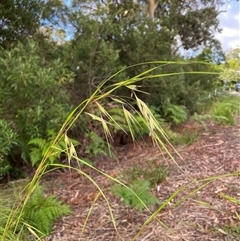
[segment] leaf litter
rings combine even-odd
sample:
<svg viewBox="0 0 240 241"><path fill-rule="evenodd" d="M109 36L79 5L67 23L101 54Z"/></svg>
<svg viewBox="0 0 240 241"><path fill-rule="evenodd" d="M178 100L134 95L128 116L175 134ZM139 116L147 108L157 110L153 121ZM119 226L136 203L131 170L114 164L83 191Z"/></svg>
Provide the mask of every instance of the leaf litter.
<svg viewBox="0 0 240 241"><path fill-rule="evenodd" d="M176 156L176 160L181 168L181 171L168 156L149 143L143 141L137 145L131 143L117 149L118 160L105 159L97 162L96 167L114 177L118 177L120 173L134 165L145 165L150 160L155 160L170 167L170 173L166 180L152 189L152 193L163 202L169 198L178 188L186 187L157 214L155 218L142 229L144 223L151 215L147 209L140 213L133 208L125 207L123 202L109 191L113 182L97 172L85 166L81 169L92 177L103 190L110 205L114 218L114 225L106 200L100 196L96 187L88 180L76 172L55 172L47 175L43 180L49 194L57 195L59 199L68 204L75 214L60 219L56 224L51 234L45 241L96 241L100 240L107 241L129 241L133 240L142 241L236 241L240 239L240 203L231 202L227 197L234 198L239 201L240 197L240 117L236 126L220 126L209 122L207 130L198 126L200 134L194 143L185 146L181 145L175 147L183 158ZM187 124L180 129L196 128L195 124ZM224 227L235 227L235 234ZM148 207L153 212L157 210L158 206ZM218 177L215 181L209 177ZM236 175L227 175L234 172Z"/></svg>

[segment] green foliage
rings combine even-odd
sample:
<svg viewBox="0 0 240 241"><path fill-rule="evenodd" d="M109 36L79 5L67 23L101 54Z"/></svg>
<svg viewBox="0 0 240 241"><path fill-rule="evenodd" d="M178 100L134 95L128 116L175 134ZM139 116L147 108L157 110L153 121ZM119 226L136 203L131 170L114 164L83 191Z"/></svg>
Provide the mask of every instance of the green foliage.
<svg viewBox="0 0 240 241"><path fill-rule="evenodd" d="M179 134L177 133L172 132L169 136L169 138L171 142L171 143L176 144L184 144L189 145L193 143L196 139L198 135L198 133L193 131L189 132L191 131L186 131L184 132Z"/></svg>
<svg viewBox="0 0 240 241"><path fill-rule="evenodd" d="M125 170L122 177L124 181L128 182L126 183L131 183L136 180L147 180L152 188L156 187L159 184L164 181L169 174L169 171L164 165L160 164L155 160L149 160L146 164L146 166L140 165L142 164L137 164L132 167Z"/></svg>
<svg viewBox="0 0 240 241"><path fill-rule="evenodd" d="M0 240L8 241L17 240L21 240L16 237L17 235L13 227L11 225L5 237L5 239L2 238L4 233L4 229L6 228L7 221L10 215L12 214L13 210L12 208L16 199L16 197L19 197L19 187L21 186L20 190L22 190L22 182L16 181L5 185L1 185L1 189L0 208L1 213L0 218ZM18 231L21 228L17 228Z"/></svg>
<svg viewBox="0 0 240 241"><path fill-rule="evenodd" d="M22 221L32 226L35 230L41 237L46 236L51 232L53 225L54 221L58 219L60 217L64 215L67 215L72 213L69 207L68 206L63 204L59 201L53 196L45 197L40 187L37 187L33 194L29 200L24 208L23 216L22 217Z"/></svg>
<svg viewBox="0 0 240 241"><path fill-rule="evenodd" d="M204 121L208 120L212 120L217 123L219 124L228 125L235 125L236 120L235 118L237 114L238 114L240 110L239 105L239 97L237 96L226 95L228 96L220 96L217 101L216 99L214 102L213 101L211 106L209 106L209 109L206 109L207 114L200 115L194 114L194 119L198 121L204 125L205 127Z"/></svg>
<svg viewBox="0 0 240 241"><path fill-rule="evenodd" d="M112 189L112 192L117 196L123 199L125 205L129 206L134 207L141 212L145 206L144 207L144 203L146 206L154 204L160 204L160 202L155 196L150 193L150 188L153 188L160 183L164 181L169 173L169 170L165 166L160 164L155 160L151 160L147 162L145 167L142 165L137 164L130 168L124 171L121 177L124 181L124 182L129 183L130 190L124 186L119 184L115 184Z"/></svg>
<svg viewBox="0 0 240 241"><path fill-rule="evenodd" d="M239 101L237 102L234 100L229 100L227 99L222 101L224 102L216 103L215 106L212 111L212 114L214 121L218 123L218 124L233 125L236 123L235 116L238 113L239 109Z"/></svg>
<svg viewBox="0 0 240 241"><path fill-rule="evenodd" d="M157 111L157 113L164 117L164 111L167 105L172 104L179 105L183 105L180 99L184 92L185 91L184 74L182 67L178 63L169 64L166 62L156 64L148 64L141 68L155 68L150 74L155 75L155 78L150 78L144 77L142 81L141 80L136 88L143 92L138 93L139 98L141 98L148 106L155 107ZM134 68L137 72L141 71L139 66L139 68ZM144 92L149 93L147 96ZM138 73L133 73L136 74Z"/></svg>
<svg viewBox="0 0 240 241"><path fill-rule="evenodd" d="M210 93L207 91L201 91L201 95L198 99L197 101L194 105L194 112L190 113L193 115L196 113L203 114L201 113L205 113L212 107L213 103L217 101L218 99L217 95Z"/></svg>
<svg viewBox="0 0 240 241"><path fill-rule="evenodd" d="M51 147L56 136L56 132L53 130L48 130L47 137L46 139L42 138L35 138L31 139L28 143L29 147L29 153L32 166L38 166L44 157L48 149ZM61 154L61 153L66 152L67 152L67 145L63 137L57 144L58 145L54 146L54 150L52 154L48 158L49 163L52 164L60 160ZM70 141L75 145L79 144L79 142L73 139L69 138L69 142Z"/></svg>
<svg viewBox="0 0 240 241"><path fill-rule="evenodd" d="M225 231L223 232L226 232L229 236L230 234L233 238L234 236L234 240L239 240L240 238L240 229L239 225L227 225L221 228Z"/></svg>
<svg viewBox="0 0 240 241"><path fill-rule="evenodd" d="M160 202L155 196L150 193L150 182L146 180L136 180L128 187L132 190L130 190L124 186L119 184L115 184L112 189L112 192L117 196L123 199L124 204L128 206L136 208L138 211L142 212L142 211L145 207L146 206L151 205L160 204Z"/></svg>
<svg viewBox="0 0 240 241"><path fill-rule="evenodd" d="M100 9L93 14L85 14L83 10L85 6L78 8L78 4L73 11L69 11L69 20L74 29L74 36L73 40L64 46L64 58L69 62L69 68L75 72L75 80L73 84L74 91L73 92L77 104L81 101L87 98L96 90L97 86L110 76L124 67L119 60L119 49L114 46L114 43L107 41L104 37L110 32L115 30L110 21L103 17ZM125 77L125 73L123 71L122 74L115 77L113 81L119 81Z"/></svg>
<svg viewBox="0 0 240 241"><path fill-rule="evenodd" d="M136 136L134 137L139 137L149 133L149 131L146 125L146 123L141 115L133 108L130 110L129 111L134 119L135 123L135 125L132 125L130 131L130 127L127 122L125 116L124 110L122 106L117 106L109 109L109 113L111 116L110 122L113 128L114 133L116 133L119 131L123 130L127 133L132 133Z"/></svg>
<svg viewBox="0 0 240 241"><path fill-rule="evenodd" d="M161 25L168 29L171 33L172 37L176 36L178 34L182 44L182 47L187 50L192 48L196 48L200 45L207 46L211 46L215 45L220 48L219 43L213 36L214 36L210 29L214 29L216 32L220 31L219 27L218 14L218 8L223 4L222 1L218 1L210 0L207 2L203 0L199 1L193 1L190 3L186 0L181 2L179 1L169 4L164 1L160 1L156 10L156 14L160 21Z"/></svg>
<svg viewBox="0 0 240 241"><path fill-rule="evenodd" d="M100 155L106 156L110 156L111 154L109 147L109 146L106 141L105 141L98 135L94 132L92 131L88 133L86 133L86 138L90 139L90 141L88 145L85 150L85 154L89 154L91 156L95 157L95 158L99 156Z"/></svg>
<svg viewBox="0 0 240 241"><path fill-rule="evenodd" d="M190 115L194 113L200 113L205 110L206 106L213 101L211 97L216 89L219 88L220 84L218 79L218 75L216 73L220 71L214 65L207 62L198 62L196 63L192 63L182 66L183 71L184 75L184 84L183 82L184 87L183 91L178 96L178 100L177 104L185 106L187 110ZM196 71L203 72L198 74L191 73ZM196 58L191 58L190 60L194 61ZM211 74L213 72L216 74Z"/></svg>
<svg viewBox="0 0 240 241"><path fill-rule="evenodd" d="M187 110L185 106L180 106L172 104L168 104L170 105L167 105L165 110L164 111L164 115L166 119L167 119L175 125L178 125L184 123L188 118L188 114Z"/></svg>
<svg viewBox="0 0 240 241"><path fill-rule="evenodd" d="M16 143L17 133L13 131L12 124L13 123L8 123L8 122L4 120L0 120L0 157L3 158L3 157L8 155L10 151L13 146L14 145L18 143Z"/></svg>
<svg viewBox="0 0 240 241"><path fill-rule="evenodd" d="M91 12L84 3L78 3L74 2L74 7L70 12L70 21L75 31L74 39L65 45L65 55L68 60L71 67L76 72L74 96L77 96L77 102L81 98L86 98L95 90L97 85L124 66L129 66L136 64L133 68L126 68L120 75L116 75L108 81L107 85L113 82L116 83L120 80L133 77L153 67L157 67L151 74L159 74L158 78L145 77L138 84L138 88L152 94L148 96L140 94L140 97L150 106L154 106L158 108L158 113L163 116L165 108L165 100L169 99L170 105L185 106L189 114L196 112L201 105L205 100L205 90L209 94L215 84L215 77L204 74L185 74L185 72L194 71L198 70L202 72L207 71L214 71L212 67L209 63L209 59L215 52L220 53L219 44L213 37L212 33L209 28L214 27L215 31L218 32L217 7L220 2L209 7L205 1L183 4L178 1L173 4L167 4L166 1L156 1L155 21L151 21L146 14L148 7L148 3L143 1L138 2L130 1L115 1L114 4L106 3L101 3L100 6L98 1L92 0L87 2L100 7ZM177 54L178 48L175 41L176 36L180 36L184 49L195 48L201 45L208 48L196 59L207 60L205 63L186 64L184 67L177 64L158 64L148 63L144 65L140 65L140 63L151 61L158 59L163 60L177 60L182 58ZM122 88L114 93L119 96L130 96L131 93L128 88ZM177 75L161 76L163 74L178 73ZM210 20L205 16L212 16ZM177 123L180 119L174 119ZM184 17L182 12L185 12Z"/></svg>
<svg viewBox="0 0 240 241"><path fill-rule="evenodd" d="M52 1L36 0L22 0L14 1L10 0L6 0L0 3L0 19L2 26L0 30L1 39L0 40L0 45L6 48L10 48L14 46L18 41L25 42L27 39L32 38L38 39L39 41L43 41L44 32L40 31L45 28L52 30L56 26L56 22L60 22L62 20L60 16L63 9L63 3L59 0Z"/></svg>
<svg viewBox="0 0 240 241"><path fill-rule="evenodd" d="M43 136L46 129L50 129L50 127L59 128L61 123L64 119L64 111L67 111L70 106L68 104L68 95L64 88L64 84L71 80L71 74L65 69L64 65L59 59L51 62L48 62L40 57L38 53L39 49L38 45L30 40L25 46L20 44L15 48L10 51L4 50L0 59L1 73L1 90L0 94L1 98L1 106L4 117L7 116L13 119L20 137L32 138L38 136Z"/></svg>
<svg viewBox="0 0 240 241"><path fill-rule="evenodd" d="M116 106L109 108L108 112L111 116L111 118L110 122L113 126L114 132L116 133L121 130L124 129L125 131L129 131L128 128L128 127L125 117L124 119L124 114L123 107L119 105L116 105Z"/></svg>
<svg viewBox="0 0 240 241"><path fill-rule="evenodd" d="M213 47L204 48L200 54L195 57L195 59L199 61L203 61L207 63L217 63L219 66L224 60L225 62L225 56L222 50L218 48L215 47L217 46L211 46ZM217 68L215 69L218 69L218 65Z"/></svg>
<svg viewBox="0 0 240 241"><path fill-rule="evenodd" d="M109 121L113 127L113 130L115 134L119 131L123 130L127 133L133 133L135 138L140 138L146 135L149 135L149 129L146 122L140 112L131 105L129 105L129 113L131 114L134 121L133 125L129 126L126 120L124 110L122 106L117 106L110 108L108 112L111 116L111 118ZM167 127L165 122L164 124L164 120L161 116L157 111L157 107L153 106L150 106L149 108L154 117L159 124L163 125L165 130Z"/></svg>
<svg viewBox="0 0 240 241"><path fill-rule="evenodd" d="M159 106L149 106L149 109L154 117L158 124L161 125L164 130L164 131L168 136L168 131L170 131L169 126L166 121L166 120L163 115L159 114ZM149 128L147 126L146 122L144 123L141 122L141 118L139 121L142 127L143 127L143 132L144 130L143 134L149 134Z"/></svg>
<svg viewBox="0 0 240 241"><path fill-rule="evenodd" d="M18 241L22 241L24 239L18 238L21 236L20 232L23 231L22 224L19 224L15 231L13 225L9 227L8 231L6 234L4 230L6 229L7 221L13 212L13 207L17 197L18 199L19 197L19 189L16 187L21 185L17 182L13 184L15 182L11 182L12 185L2 185L1 188L0 208L1 212L0 219L0 240L9 241L14 240ZM18 210L16 213L20 214L19 213ZM11 186L16 185L13 187ZM21 187L20 190L22 190ZM3 238L4 235L4 240Z"/></svg>
<svg viewBox="0 0 240 241"><path fill-rule="evenodd" d="M16 138L17 140L17 133L13 130L12 125L12 123L8 123L7 121L3 120L0 119L0 179L7 174L9 174L10 170L11 170L11 166L8 160L8 157L11 153L11 149L15 146L13 145L17 145Z"/></svg>
<svg viewBox="0 0 240 241"><path fill-rule="evenodd" d="M37 187L24 207L23 212L21 212L22 204L16 212L17 217L19 217L20 221L15 228L14 225L10 226L7 235L4 240L10 240L8 241L17 240L32 240L33 236L31 235L34 233L40 238L47 236L51 231L54 223L57 219L64 215L72 214L72 212L68 206L63 204L57 200L55 196L50 196L46 197L43 192L41 187L37 185ZM16 183L16 186L13 187L9 185L7 188L3 188L2 193L2 197L0 201L0 208L1 212L0 219L0 240L2 238L7 221L10 215L12 214L15 200L19 198L19 191L24 187L25 183Z"/></svg>
<svg viewBox="0 0 240 241"><path fill-rule="evenodd" d="M229 83L233 81L237 81L238 79L238 74L235 69L231 69L228 67L222 67L221 70L219 77L220 79L221 80L226 83Z"/></svg>
<svg viewBox="0 0 240 241"><path fill-rule="evenodd" d="M240 63L240 47L238 47L233 49L232 49L226 53L226 66L224 67L227 67L236 71L240 70L239 69ZM239 79L239 76L238 77Z"/></svg>
<svg viewBox="0 0 240 241"><path fill-rule="evenodd" d="M6 222L8 218L12 211L11 208L10 208L2 203L0 203L0 208L1 212L0 219L0 239L1 239L4 232L4 228L6 224ZM6 237L5 238L6 241L16 240L14 233L14 231L13 230L9 230Z"/></svg>
<svg viewBox="0 0 240 241"><path fill-rule="evenodd" d="M18 142L22 156L27 162L28 158L28 149L27 144L29 140L37 137L44 138L46 137L48 129L58 130L65 118L67 112L69 111L70 105L67 91L64 89L66 84L71 80L72 75L65 67L62 60L56 59L49 62L38 54L40 50L38 45L32 41L27 41L26 45L20 44L10 50L1 49L0 66L0 104L1 114L3 119L10 119L13 123L14 129L18 135ZM19 154L15 150L14 155L19 156Z"/></svg>

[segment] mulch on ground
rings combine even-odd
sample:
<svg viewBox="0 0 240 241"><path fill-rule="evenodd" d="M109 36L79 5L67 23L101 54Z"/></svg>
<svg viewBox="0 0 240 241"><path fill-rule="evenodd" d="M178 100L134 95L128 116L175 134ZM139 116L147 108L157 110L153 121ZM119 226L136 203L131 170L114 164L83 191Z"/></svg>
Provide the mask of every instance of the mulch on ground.
<svg viewBox="0 0 240 241"><path fill-rule="evenodd" d="M179 188L184 188L177 196L156 215L150 223L143 227L145 222L159 207L153 206L141 213L132 208L126 207L121 200L113 195L109 190L113 183L108 178L89 168L85 167L81 169L84 173L90 176L104 192L106 199L100 194L98 189L83 175L73 171L57 172L50 174L43 179L49 194L54 194L61 200L71 206L74 214L63 218L57 222L51 235L45 241L76 241L81 240L100 241L136 240L147 241L203 241L240 240L240 223L239 219L240 211L240 203L233 203L224 198L225 195L240 199L240 117L237 126L221 126L209 123L206 129L200 128L200 134L195 142L190 145L176 146L181 158L174 154L175 159L179 166L178 168L168 155L152 145L147 145L143 142L138 145L130 144L117 148L117 154L118 160L107 159L98 161L95 167L116 178L125 170L135 165L144 165L150 160L156 160L160 164L168 165L171 171L166 180L155 187L152 191L163 203ZM225 230L226 226L236 226L236 233ZM219 176L216 181L211 181L210 177ZM189 124L181 128L193 128L193 125ZM236 172L235 176L227 175ZM110 216L114 215L114 222Z"/></svg>

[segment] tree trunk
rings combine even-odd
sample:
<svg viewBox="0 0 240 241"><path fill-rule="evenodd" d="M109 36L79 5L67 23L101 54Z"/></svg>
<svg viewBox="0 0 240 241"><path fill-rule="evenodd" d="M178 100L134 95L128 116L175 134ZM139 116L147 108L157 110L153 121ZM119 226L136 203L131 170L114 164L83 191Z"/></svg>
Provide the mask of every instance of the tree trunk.
<svg viewBox="0 0 240 241"><path fill-rule="evenodd" d="M149 18L153 20L154 20L154 13L158 5L158 0L157 1L153 0L148 0L148 10Z"/></svg>

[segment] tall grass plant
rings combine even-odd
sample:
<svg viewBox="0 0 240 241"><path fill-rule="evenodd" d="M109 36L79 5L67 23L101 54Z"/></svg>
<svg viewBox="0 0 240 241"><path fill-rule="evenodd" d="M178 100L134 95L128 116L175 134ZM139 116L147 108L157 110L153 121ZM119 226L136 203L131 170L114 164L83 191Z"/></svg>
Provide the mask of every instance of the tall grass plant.
<svg viewBox="0 0 240 241"><path fill-rule="evenodd" d="M63 151L69 158L77 160L81 164L83 164L96 171L106 178L123 187L125 192L129 195L134 195L138 201L139 208L148 210L149 214L149 218L143 223L141 228L131 240L136 240L150 222L157 219L160 224L167 228L168 227L157 218L157 214L165 207L181 192L185 190L187 186L181 187L171 194L167 200L163 201L155 212L151 212L147 206L147 201L142 199L136 192L119 180L91 165L78 156L73 143L70 140L67 135L68 132L74 124L83 113L87 112L90 117L101 124L107 140L111 140L113 138L111 134L110 127L113 123L118 124L120 129L124 131L124 127L114 119L108 111L101 103L106 98L121 106L124 114L125 122L133 140L135 140L135 131L133 131L138 125L138 121L128 108L128 98L127 100L120 96L116 96L115 92L122 88L127 88L131 94L127 97L135 101L142 121L148 129L148 133L157 147L166 152L174 163L183 171L179 166L176 159L172 156L172 150L181 158L175 149L171 144L165 131L161 126L149 108L137 95L142 90L139 89L138 82L145 79L149 80L164 77L182 75L182 73L153 74L154 70L163 65L186 65L191 63L185 61L183 62L157 61L147 64L154 64L155 67L126 80L106 86L107 83L116 76L124 71L124 69L104 81L98 87L90 97L78 105L67 117L56 137L46 150L40 163L32 179L22 190L20 194L21 198L17 198L10 211L7 210L5 217L7 220L4 225L0 227L1 231L0 241L11 240L20 240L19 238L24 226L27 227L31 226L30 222L21 223L24 212L28 208L32 195L37 189L41 178L49 171L48 167L51 166L52 170L60 168L70 168L76 171L91 182L98 190L100 194L105 200L109 210L109 214L116 232L121 239L110 203L106 194L94 179L87 173L80 169L61 164L50 163L49 159L54 153L56 148L64 138L66 146ZM198 183L198 188L190 193L186 194L185 197L175 202L175 206L181 204L186 198L190 197L210 183L220 178L225 178L223 177L212 177L202 180L191 180L191 183ZM91 105L99 109L99 115L93 114L86 109ZM91 208L83 226L82 234L83 233L90 213L95 211ZM203 72L197 72L191 71L190 74L210 74ZM240 175L239 171L238 173L229 174L228 176ZM189 74L186 71L185 75ZM133 69L135 66L131 66Z"/></svg>

